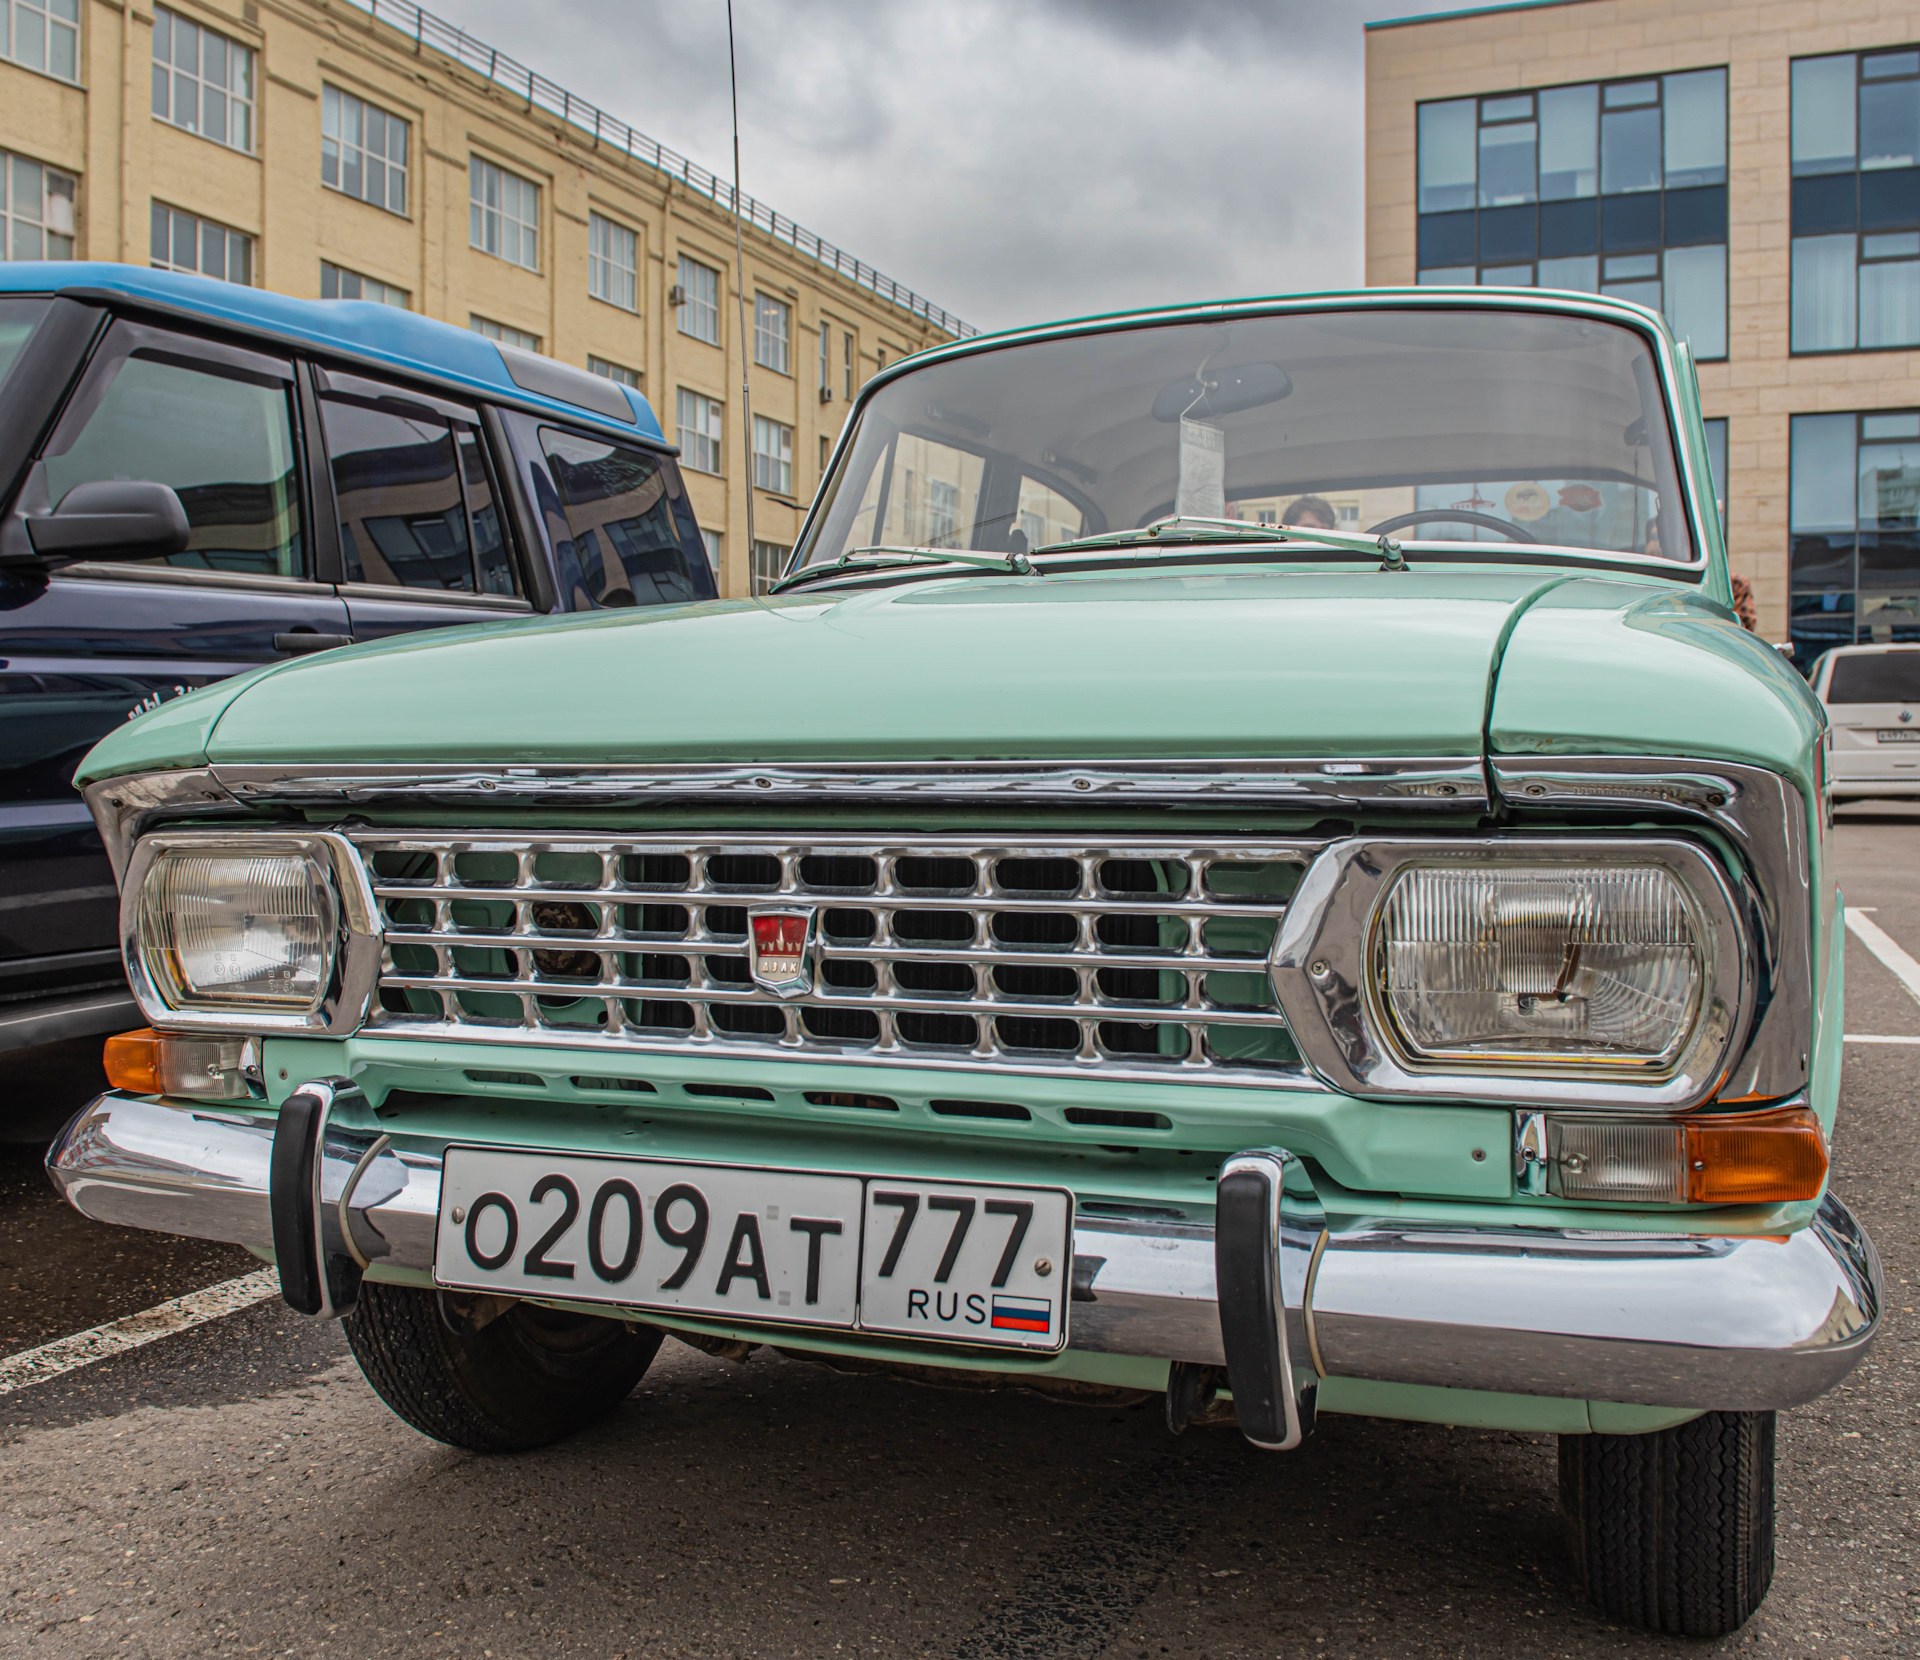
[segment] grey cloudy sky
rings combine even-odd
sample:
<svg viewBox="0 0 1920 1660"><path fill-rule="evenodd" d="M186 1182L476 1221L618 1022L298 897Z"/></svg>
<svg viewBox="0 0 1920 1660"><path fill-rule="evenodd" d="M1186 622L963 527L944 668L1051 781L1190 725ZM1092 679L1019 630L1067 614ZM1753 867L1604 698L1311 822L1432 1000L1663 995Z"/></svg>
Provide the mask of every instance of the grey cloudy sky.
<svg viewBox="0 0 1920 1660"><path fill-rule="evenodd" d="M1429 8L1367 0L734 0L740 59L744 189L983 329L1127 306L1359 283L1362 273L1363 20ZM436 0L441 15L720 174L730 170L725 0Z"/></svg>

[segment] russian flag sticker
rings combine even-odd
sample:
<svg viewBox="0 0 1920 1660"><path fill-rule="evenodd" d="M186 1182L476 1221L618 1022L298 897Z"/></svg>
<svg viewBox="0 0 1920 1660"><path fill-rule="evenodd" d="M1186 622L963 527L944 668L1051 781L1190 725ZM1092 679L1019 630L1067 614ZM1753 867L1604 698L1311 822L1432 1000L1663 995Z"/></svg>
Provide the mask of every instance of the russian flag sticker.
<svg viewBox="0 0 1920 1660"><path fill-rule="evenodd" d="M991 1328L1047 1335L1051 1328L1051 1301L1046 1300L995 1294L992 1300Z"/></svg>

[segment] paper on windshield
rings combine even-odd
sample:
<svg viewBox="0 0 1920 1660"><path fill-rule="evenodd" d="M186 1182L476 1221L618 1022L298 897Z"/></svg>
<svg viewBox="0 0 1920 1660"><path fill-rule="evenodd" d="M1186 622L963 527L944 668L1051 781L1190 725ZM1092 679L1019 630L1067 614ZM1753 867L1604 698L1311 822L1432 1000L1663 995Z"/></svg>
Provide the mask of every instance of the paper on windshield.
<svg viewBox="0 0 1920 1660"><path fill-rule="evenodd" d="M1180 423L1178 484L1174 512L1181 517L1222 518L1226 516L1225 481L1225 436L1223 427L1182 416Z"/></svg>

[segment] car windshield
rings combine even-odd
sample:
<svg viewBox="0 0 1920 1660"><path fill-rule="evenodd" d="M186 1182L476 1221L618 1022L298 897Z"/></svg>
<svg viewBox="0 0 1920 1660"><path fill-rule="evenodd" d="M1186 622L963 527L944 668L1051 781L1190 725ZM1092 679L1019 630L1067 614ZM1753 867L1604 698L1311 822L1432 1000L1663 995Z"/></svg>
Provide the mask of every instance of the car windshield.
<svg viewBox="0 0 1920 1660"><path fill-rule="evenodd" d="M1835 658L1825 700L1830 706L1863 703L1920 702L1920 650L1849 654Z"/></svg>
<svg viewBox="0 0 1920 1660"><path fill-rule="evenodd" d="M1604 319L1519 309L1386 307L1282 314L1110 330L991 349L905 373L874 393L825 489L798 563L818 566L875 546L1021 553L1140 528L1169 517L1390 534L1405 544L1541 545L1599 553L1694 559L1655 358L1644 334Z"/></svg>

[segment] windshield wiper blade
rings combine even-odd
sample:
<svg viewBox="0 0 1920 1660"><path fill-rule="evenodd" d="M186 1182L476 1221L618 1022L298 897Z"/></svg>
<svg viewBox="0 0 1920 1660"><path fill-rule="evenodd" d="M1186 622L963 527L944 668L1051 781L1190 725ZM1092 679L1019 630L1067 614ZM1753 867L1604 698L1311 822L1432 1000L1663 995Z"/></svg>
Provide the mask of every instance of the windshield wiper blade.
<svg viewBox="0 0 1920 1660"><path fill-rule="evenodd" d="M1343 532L1303 526L1263 526L1232 519L1188 516L1171 516L1137 530L1097 534L1035 548L1035 554L1139 545L1148 542L1181 540L1266 543L1313 543L1382 558L1382 570L1403 570L1407 568L1401 544L1390 536Z"/></svg>
<svg viewBox="0 0 1920 1660"><path fill-rule="evenodd" d="M930 562L952 564L1022 576L1032 574L1033 569L1024 554L990 554L958 550L886 545L873 545L848 550L836 560L823 565L808 566L772 586L768 591L777 593L824 575Z"/></svg>

